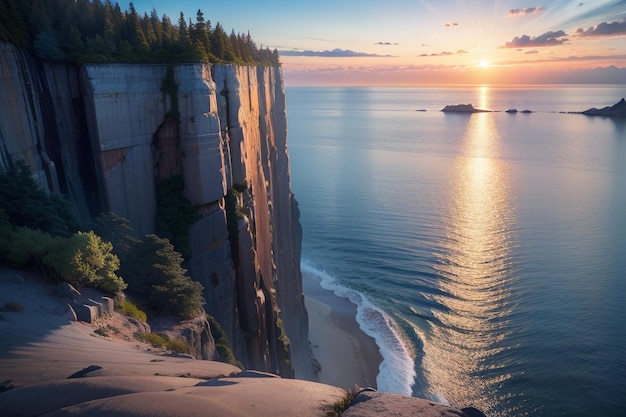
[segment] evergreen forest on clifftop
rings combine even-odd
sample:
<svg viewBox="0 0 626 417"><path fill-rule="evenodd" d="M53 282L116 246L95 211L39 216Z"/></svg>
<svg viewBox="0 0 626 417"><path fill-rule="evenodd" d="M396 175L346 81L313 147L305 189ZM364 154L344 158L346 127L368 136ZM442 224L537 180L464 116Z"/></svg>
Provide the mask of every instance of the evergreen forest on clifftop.
<svg viewBox="0 0 626 417"><path fill-rule="evenodd" d="M51 61L81 63L187 63L194 62L217 63L229 63L247 65L280 66L278 51L258 47L249 34L235 33L234 28L229 35L218 21L214 27L199 8L193 21L181 12L175 25L166 14L160 18L155 10L140 16L131 1L127 10L122 11L118 3L113 3L109 0L1 0L0 5L0 39L31 50L39 58Z"/></svg>

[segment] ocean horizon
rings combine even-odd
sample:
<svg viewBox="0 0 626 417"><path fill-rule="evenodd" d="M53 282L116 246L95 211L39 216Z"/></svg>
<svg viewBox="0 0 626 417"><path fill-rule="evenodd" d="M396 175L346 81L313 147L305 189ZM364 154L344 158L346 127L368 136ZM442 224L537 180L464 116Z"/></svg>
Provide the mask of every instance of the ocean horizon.
<svg viewBox="0 0 626 417"><path fill-rule="evenodd" d="M357 320L362 330L375 339L383 357L377 380L378 390L422 397L457 406L475 405L491 416L618 415L626 403L626 360L623 356L626 281L626 120L569 113L612 105L626 95L626 85L576 86L355 87L286 87L292 188L300 207L304 235L302 271L319 276L323 286L357 305ZM470 104L494 113L450 114L439 111L448 104ZM505 114L509 108L532 113Z"/></svg>

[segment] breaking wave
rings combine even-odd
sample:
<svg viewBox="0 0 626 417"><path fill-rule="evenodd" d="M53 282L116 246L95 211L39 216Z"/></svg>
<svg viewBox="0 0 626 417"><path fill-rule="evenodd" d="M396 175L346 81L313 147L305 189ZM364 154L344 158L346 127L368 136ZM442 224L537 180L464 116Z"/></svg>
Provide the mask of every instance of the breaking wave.
<svg viewBox="0 0 626 417"><path fill-rule="evenodd" d="M395 393L411 396L416 375L414 361L400 335L397 326L391 318L369 300L363 293L347 287L340 284L336 278L329 273L319 268L307 260L302 260L301 267L302 271L319 277L323 288L334 292L338 297L347 298L358 307L356 319L362 331L375 339L377 345L383 358L377 378L377 386L379 391Z"/></svg>

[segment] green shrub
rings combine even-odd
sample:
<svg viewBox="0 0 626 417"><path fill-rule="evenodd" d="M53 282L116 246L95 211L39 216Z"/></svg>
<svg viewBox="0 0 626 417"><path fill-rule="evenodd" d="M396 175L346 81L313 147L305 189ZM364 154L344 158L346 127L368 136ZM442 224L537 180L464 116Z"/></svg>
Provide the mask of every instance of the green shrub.
<svg viewBox="0 0 626 417"><path fill-rule="evenodd" d="M207 319L209 323L212 335L214 339L219 361L244 369L243 365L235 357L227 337L225 333L217 321L213 316L207 314Z"/></svg>
<svg viewBox="0 0 626 417"><path fill-rule="evenodd" d="M0 205L4 210L11 224L18 226L23 226L44 231L55 236L69 237L80 228L72 205L67 199L57 194L48 194L34 179L29 165L23 161L18 161L6 172L0 170Z"/></svg>
<svg viewBox="0 0 626 417"><path fill-rule="evenodd" d="M192 318L201 313L204 303L203 294L203 286L186 275L187 270L182 267L183 258L168 240L152 234L146 236L144 240L135 247L132 257L135 261L123 267L123 274L129 282L129 291L146 297L154 309L167 310L184 318Z"/></svg>
<svg viewBox="0 0 626 417"><path fill-rule="evenodd" d="M44 265L43 258L59 245L63 238L55 237L40 230L36 230L28 227L6 227L0 237L0 251L2 258L11 264L22 267L30 263L40 268Z"/></svg>
<svg viewBox="0 0 626 417"><path fill-rule="evenodd" d="M133 317L141 322L147 322L147 316L145 312L140 309L133 303L129 301L122 301L119 305L119 309L122 314Z"/></svg>
<svg viewBox="0 0 626 417"><path fill-rule="evenodd" d="M57 245L43 259L44 263L54 269L61 279L79 288L88 285L96 286L105 291L113 293L123 290L127 286L121 278L114 273L119 267L119 259L111 252L112 248L111 243L104 241L92 231L75 233L71 238L58 240Z"/></svg>
<svg viewBox="0 0 626 417"><path fill-rule="evenodd" d="M186 259L191 259L191 250L188 237L190 227L198 220L198 216L192 204L185 198L183 194L185 186L182 176L175 176L171 178L160 180L156 187L157 209L156 219L158 234L170 240L178 252Z"/></svg>

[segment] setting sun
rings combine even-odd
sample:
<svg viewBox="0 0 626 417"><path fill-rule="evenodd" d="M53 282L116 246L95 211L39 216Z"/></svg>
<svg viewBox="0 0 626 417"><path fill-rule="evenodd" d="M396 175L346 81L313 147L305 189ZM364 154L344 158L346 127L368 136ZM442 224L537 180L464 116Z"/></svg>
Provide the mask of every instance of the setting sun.
<svg viewBox="0 0 626 417"><path fill-rule="evenodd" d="M489 62L485 60L483 60L480 62L480 66L485 69L489 67Z"/></svg>

